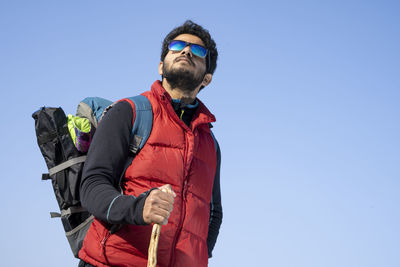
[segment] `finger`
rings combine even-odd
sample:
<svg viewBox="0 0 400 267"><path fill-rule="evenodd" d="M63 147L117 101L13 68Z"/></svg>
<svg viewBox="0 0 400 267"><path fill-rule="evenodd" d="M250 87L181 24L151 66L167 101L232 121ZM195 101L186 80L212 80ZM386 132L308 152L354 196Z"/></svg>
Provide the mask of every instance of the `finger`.
<svg viewBox="0 0 400 267"><path fill-rule="evenodd" d="M162 216L157 215L153 215L150 220L150 223L161 224L161 225L165 225L165 223L166 219Z"/></svg>
<svg viewBox="0 0 400 267"><path fill-rule="evenodd" d="M174 197L176 197L176 195L172 188L170 184L166 184L158 188L162 191L172 195Z"/></svg>
<svg viewBox="0 0 400 267"><path fill-rule="evenodd" d="M170 216L170 213L166 211L162 210L160 210L157 212L152 214L151 219L152 222L165 225L168 220Z"/></svg>
<svg viewBox="0 0 400 267"><path fill-rule="evenodd" d="M160 208L168 211L172 211L174 203L174 199L171 198L171 196L155 195L149 200L149 205L152 209L155 208Z"/></svg>
<svg viewBox="0 0 400 267"><path fill-rule="evenodd" d="M170 196L166 196L160 195L160 193L167 194L157 190L155 190L151 192L158 191L159 191L159 193L155 193L149 196L147 200L146 198L145 206L147 209L152 210L156 208L161 208L168 211L172 211L174 202L174 199Z"/></svg>
<svg viewBox="0 0 400 267"><path fill-rule="evenodd" d="M151 192L151 196L155 198L153 199L157 199L168 202L173 204L174 202L174 198L171 194L164 192L160 190L154 190Z"/></svg>
<svg viewBox="0 0 400 267"><path fill-rule="evenodd" d="M162 191L168 193L172 192L172 189L170 184L166 184L158 188Z"/></svg>
<svg viewBox="0 0 400 267"><path fill-rule="evenodd" d="M168 202L163 201L161 202L155 203L152 205L152 209L156 210L155 211L159 209L162 210L166 210L164 211L171 212L173 209L173 204Z"/></svg>

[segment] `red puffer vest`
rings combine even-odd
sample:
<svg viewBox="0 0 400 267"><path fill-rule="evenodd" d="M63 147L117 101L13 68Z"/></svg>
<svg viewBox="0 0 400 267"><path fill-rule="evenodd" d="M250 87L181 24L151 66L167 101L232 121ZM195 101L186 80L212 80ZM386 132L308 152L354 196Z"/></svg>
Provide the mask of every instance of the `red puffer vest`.
<svg viewBox="0 0 400 267"><path fill-rule="evenodd" d="M216 169L216 149L208 125L216 119L201 102L189 128L185 123L178 118L171 104L171 98L158 80L152 86L151 91L143 93L151 102L154 116L152 132L147 142L128 168L122 186L124 194L136 196L152 188L159 187L165 184L171 184L176 196L173 210L167 224L161 228L157 257L158 261L157 267L186 267L207 266L208 262L207 241L211 197L214 177ZM147 266L148 248L152 229L152 225L145 226L125 225L114 234L110 233L101 221L95 220L90 227L79 255L81 259L95 266Z"/></svg>

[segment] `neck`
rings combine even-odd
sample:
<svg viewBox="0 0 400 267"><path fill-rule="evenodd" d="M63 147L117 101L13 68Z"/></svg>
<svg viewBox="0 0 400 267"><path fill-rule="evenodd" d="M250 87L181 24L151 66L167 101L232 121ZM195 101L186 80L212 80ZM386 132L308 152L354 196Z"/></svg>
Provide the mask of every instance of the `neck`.
<svg viewBox="0 0 400 267"><path fill-rule="evenodd" d="M192 91L183 90L179 88L172 88L166 79L164 78L162 81L162 85L164 88L169 94L173 99L179 99L182 103L186 104L190 104L194 102L199 91L200 87Z"/></svg>

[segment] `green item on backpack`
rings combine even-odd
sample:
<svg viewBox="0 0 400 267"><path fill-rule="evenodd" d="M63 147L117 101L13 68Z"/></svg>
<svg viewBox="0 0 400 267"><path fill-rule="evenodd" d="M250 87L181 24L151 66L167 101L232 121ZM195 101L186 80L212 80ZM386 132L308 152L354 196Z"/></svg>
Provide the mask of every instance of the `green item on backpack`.
<svg viewBox="0 0 400 267"><path fill-rule="evenodd" d="M71 115L72 114L68 114L67 118L68 122L68 129L75 146L80 152L84 153L88 151L92 138L92 136L94 132L93 127L90 122L89 119Z"/></svg>

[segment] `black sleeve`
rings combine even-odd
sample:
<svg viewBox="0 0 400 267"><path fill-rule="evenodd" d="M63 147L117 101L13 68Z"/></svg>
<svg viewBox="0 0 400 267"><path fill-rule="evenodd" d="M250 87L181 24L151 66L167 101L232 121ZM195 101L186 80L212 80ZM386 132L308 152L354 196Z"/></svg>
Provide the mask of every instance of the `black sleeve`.
<svg viewBox="0 0 400 267"><path fill-rule="evenodd" d="M130 138L132 126L133 112L132 108L128 102L119 102L108 111L99 124L89 149L83 171L80 192L80 196L83 208L84 207L97 218L103 221L114 224L132 224L141 225L145 224L143 220L143 210L144 202L149 192L144 193L139 196L134 196L122 195L119 189L120 178L124 171L128 159Z"/></svg>
<svg viewBox="0 0 400 267"><path fill-rule="evenodd" d="M223 214L221 201L220 178L220 173L221 157L220 148L217 142L217 165L216 172L214 180L213 188L212 197L210 205L210 213L209 230L207 239L208 253L209 258L213 257L212 256L212 251L215 245L219 232L220 227L222 222Z"/></svg>

